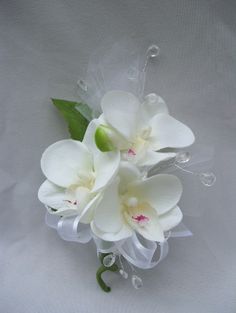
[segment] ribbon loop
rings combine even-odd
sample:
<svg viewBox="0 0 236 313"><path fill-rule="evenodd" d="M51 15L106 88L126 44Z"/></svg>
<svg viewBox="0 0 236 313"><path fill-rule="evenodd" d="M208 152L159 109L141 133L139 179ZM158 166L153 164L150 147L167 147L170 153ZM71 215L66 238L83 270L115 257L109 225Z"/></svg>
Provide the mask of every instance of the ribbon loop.
<svg viewBox="0 0 236 313"><path fill-rule="evenodd" d="M134 232L133 236L127 239L116 244L117 249L126 260L135 266L142 269L147 269L152 268L158 264L162 260L165 258L168 252L168 242L166 241L159 245L155 242L150 241L146 239L142 239L142 243Z"/></svg>
<svg viewBox="0 0 236 313"><path fill-rule="evenodd" d="M65 217L60 219L57 226L57 231L61 238L67 241L71 241L83 243L86 243L90 241L92 237L91 235L90 226L89 224L84 224L80 223L80 216L74 216L70 217Z"/></svg>
<svg viewBox="0 0 236 313"><path fill-rule="evenodd" d="M80 223L80 216L62 217L58 217L60 216L53 215L47 212L45 218L46 224L50 227L57 230L57 231L59 235L63 240L77 242L82 243L86 243L90 241L92 237L91 233L90 226L91 225L87 224Z"/></svg>

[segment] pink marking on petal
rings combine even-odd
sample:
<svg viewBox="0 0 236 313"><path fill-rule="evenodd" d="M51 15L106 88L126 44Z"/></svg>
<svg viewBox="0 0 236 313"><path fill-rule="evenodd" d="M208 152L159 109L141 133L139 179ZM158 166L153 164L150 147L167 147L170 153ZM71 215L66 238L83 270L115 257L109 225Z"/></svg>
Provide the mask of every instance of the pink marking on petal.
<svg viewBox="0 0 236 313"><path fill-rule="evenodd" d="M131 156L135 156L136 154L136 152L132 149L130 148L128 151L128 155Z"/></svg>
<svg viewBox="0 0 236 313"><path fill-rule="evenodd" d="M136 222L140 224L140 223L143 224L147 223L149 220L149 218L141 214L142 215L132 216L132 220L133 218Z"/></svg>

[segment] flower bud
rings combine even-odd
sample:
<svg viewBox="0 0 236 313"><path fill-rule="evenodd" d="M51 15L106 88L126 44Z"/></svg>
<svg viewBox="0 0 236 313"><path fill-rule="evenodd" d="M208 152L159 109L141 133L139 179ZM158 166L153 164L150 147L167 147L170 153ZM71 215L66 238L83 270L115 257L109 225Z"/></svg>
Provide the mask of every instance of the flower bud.
<svg viewBox="0 0 236 313"><path fill-rule="evenodd" d="M116 148L113 142L112 137L112 131L108 126L104 125L100 125L96 130L95 135L95 142L98 149L103 152L106 152L115 150Z"/></svg>

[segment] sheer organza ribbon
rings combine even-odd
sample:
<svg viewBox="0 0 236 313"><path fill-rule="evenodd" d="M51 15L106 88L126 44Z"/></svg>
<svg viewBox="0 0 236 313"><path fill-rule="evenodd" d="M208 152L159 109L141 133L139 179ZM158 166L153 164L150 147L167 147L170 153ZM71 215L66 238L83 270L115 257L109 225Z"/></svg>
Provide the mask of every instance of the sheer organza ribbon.
<svg viewBox="0 0 236 313"><path fill-rule="evenodd" d="M175 231L171 232L166 240L162 243L158 243L141 238L134 233L132 237L116 242L111 242L105 241L99 238L92 233L89 225L87 224L80 223L80 216L64 217L62 218L47 212L45 217L46 223L50 228L56 229L60 237L64 240L82 243L86 243L93 239L97 248L97 253L116 253L120 254L131 264L138 268L145 269L152 268L162 261L168 255L168 237L183 237L190 236L193 234L181 223Z"/></svg>

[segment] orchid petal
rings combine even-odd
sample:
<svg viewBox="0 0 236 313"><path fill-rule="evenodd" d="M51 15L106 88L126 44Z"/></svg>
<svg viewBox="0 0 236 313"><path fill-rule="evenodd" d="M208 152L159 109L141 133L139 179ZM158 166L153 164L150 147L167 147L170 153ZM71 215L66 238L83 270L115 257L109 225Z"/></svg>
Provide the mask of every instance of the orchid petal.
<svg viewBox="0 0 236 313"><path fill-rule="evenodd" d="M104 192L103 197L96 209L95 211L94 218L94 222L95 224L101 231L106 232L117 232L121 229L123 224L121 212L120 207L120 201L118 193L118 185L119 181L118 179L111 184L110 184Z"/></svg>
<svg viewBox="0 0 236 313"><path fill-rule="evenodd" d="M151 119L149 124L152 129L150 140L152 146L155 150L159 150L165 148L171 147L172 148L183 148L189 146L194 142L195 138L193 133L190 128L179 121L175 119L169 115L165 114L157 114Z"/></svg>
<svg viewBox="0 0 236 313"><path fill-rule="evenodd" d="M146 120L149 120L154 116L161 113L169 114L169 111L167 106L165 102L161 97L154 93L152 93L145 96L144 101L142 104L143 112L145 116Z"/></svg>
<svg viewBox="0 0 236 313"><path fill-rule="evenodd" d="M105 118L107 122L128 140L132 140L135 136L137 131L137 127L139 120L139 116L140 104L138 99L132 94L127 92L121 91L115 91L115 90L106 93L103 98L101 102L101 106L104 113Z"/></svg>
<svg viewBox="0 0 236 313"><path fill-rule="evenodd" d="M160 162L169 160L175 157L176 155L176 153L166 153L156 152L148 148L144 156L138 161L139 166L149 166L151 167L159 163Z"/></svg>
<svg viewBox="0 0 236 313"><path fill-rule="evenodd" d="M78 213L75 209L67 207L62 207L60 208L56 211L52 210L52 208L50 207L46 207L48 211L50 214L59 216L66 217L78 215Z"/></svg>
<svg viewBox="0 0 236 313"><path fill-rule="evenodd" d="M116 174L118 170L120 159L120 151L105 152L101 152L96 146L94 138L95 131L99 124L101 118L95 119L91 121L89 125L85 134L83 142L89 148L93 155L94 163L95 177L96 175L95 183L93 187L92 192L96 192L102 188L111 181Z"/></svg>
<svg viewBox="0 0 236 313"><path fill-rule="evenodd" d="M80 186L76 188L75 192L76 202L78 207L80 211L81 212L88 204L94 196L92 194L88 188L81 186Z"/></svg>
<svg viewBox="0 0 236 313"><path fill-rule="evenodd" d="M175 207L166 213L160 216L159 218L159 222L161 226L164 231L167 231L173 228L178 225L181 221L183 217L183 215L179 207L177 206L175 206Z"/></svg>
<svg viewBox="0 0 236 313"><path fill-rule="evenodd" d="M90 173L92 170L92 156L87 147L82 143L78 141L72 140L63 140L55 143L48 147L43 154L41 160L41 167L44 174L48 180L61 187L68 187L78 182L80 172L83 173Z"/></svg>
<svg viewBox="0 0 236 313"><path fill-rule="evenodd" d="M95 133L97 128L100 124L99 119L93 119L89 124L86 130L83 140L83 142L89 149L93 154L95 156L99 151L96 145L95 140Z"/></svg>
<svg viewBox="0 0 236 313"><path fill-rule="evenodd" d="M91 229L96 236L106 241L119 241L123 239L125 239L132 236L133 232L131 228L128 225L124 224L123 225L121 229L117 232L104 232L99 229L95 224L94 222L91 222L90 227L91 225Z"/></svg>
<svg viewBox="0 0 236 313"><path fill-rule="evenodd" d="M65 192L65 189L54 184L47 180L40 186L38 193L38 197L41 202L46 205L48 210L50 214L65 216L78 214L77 210L77 206L73 207L74 206L67 206L66 203L67 196Z"/></svg>
<svg viewBox="0 0 236 313"><path fill-rule="evenodd" d="M143 204L139 207L129 208L129 210L125 213L125 217L129 225L146 239L154 241L163 242L164 240L164 233L162 228L159 222L158 221L158 216L156 211L148 205ZM145 220L142 222L135 219L139 217L141 217Z"/></svg>
<svg viewBox="0 0 236 313"><path fill-rule="evenodd" d="M92 221L94 216L94 212L96 208L101 200L102 197L100 193L97 194L97 195L93 197L93 198L87 205L84 209L81 214L80 222L83 223L87 224L91 222Z"/></svg>
<svg viewBox="0 0 236 313"><path fill-rule="evenodd" d="M152 241L162 242L165 240L164 235L164 233L159 222L157 220L152 220L148 226L142 228L142 227L137 228L137 232L139 233L145 238Z"/></svg>
<svg viewBox="0 0 236 313"><path fill-rule="evenodd" d="M182 186L180 180L176 176L167 174L158 174L160 175L153 176L142 181L134 183L129 186L129 194L133 195L142 200L148 203L156 210L158 215L164 214L170 210L179 202L182 192Z"/></svg>
<svg viewBox="0 0 236 313"><path fill-rule="evenodd" d="M123 193L125 192L128 185L133 182L141 178L141 174L137 167L131 163L126 161L122 161L120 164L119 172L119 176L122 183L119 184L119 189L121 193Z"/></svg>
<svg viewBox="0 0 236 313"><path fill-rule="evenodd" d="M96 192L98 191L105 186L109 184L116 174L118 170L120 161L120 152L118 151L114 151L110 152L104 152L106 153L101 152L97 153L95 157L94 158L94 167L96 179L95 178L95 183L93 187L92 192Z"/></svg>
<svg viewBox="0 0 236 313"><path fill-rule="evenodd" d="M65 189L54 184L47 180L45 180L38 190L38 197L41 202L46 205L53 208L54 209L59 209L63 204L64 199L65 201Z"/></svg>

